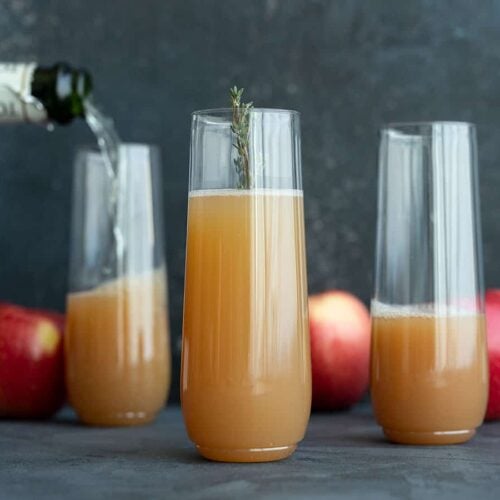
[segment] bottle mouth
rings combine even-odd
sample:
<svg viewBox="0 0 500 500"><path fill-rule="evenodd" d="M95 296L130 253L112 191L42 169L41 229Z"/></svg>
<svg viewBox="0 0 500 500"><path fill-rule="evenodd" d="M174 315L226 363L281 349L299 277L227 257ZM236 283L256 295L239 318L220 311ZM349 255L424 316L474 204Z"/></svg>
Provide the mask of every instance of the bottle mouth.
<svg viewBox="0 0 500 500"><path fill-rule="evenodd" d="M64 97L62 99L66 104L70 113L76 117L85 118L85 101L91 97L93 85L92 84L92 79L89 73L83 69L70 70L68 76L69 82L70 92Z"/></svg>
<svg viewBox="0 0 500 500"><path fill-rule="evenodd" d="M49 67L39 67L35 69L32 81L32 94L43 106L47 113L47 117L49 121L61 124L66 124L70 122L75 118L85 118L85 100L91 95L92 89L92 80L90 75L86 70L73 68L68 64L61 62Z"/></svg>
<svg viewBox="0 0 500 500"><path fill-rule="evenodd" d="M88 71L81 69L83 70L78 70L78 75L76 79L76 88L77 94L85 98L89 97L92 93L93 85L92 78Z"/></svg>

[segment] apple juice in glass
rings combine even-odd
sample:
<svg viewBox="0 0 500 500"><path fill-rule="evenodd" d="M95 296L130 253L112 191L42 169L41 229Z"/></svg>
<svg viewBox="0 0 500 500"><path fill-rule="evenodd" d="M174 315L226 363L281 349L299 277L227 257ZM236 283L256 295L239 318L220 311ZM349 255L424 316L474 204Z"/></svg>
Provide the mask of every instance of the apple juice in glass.
<svg viewBox="0 0 500 500"><path fill-rule="evenodd" d="M150 422L166 403L170 382L170 356L165 263L164 252L159 154L155 148L147 145L122 143L118 149L116 169L111 177L107 171L103 154L93 150L80 150L75 163L72 236L70 267L70 292L67 297L67 330L65 342L66 382L69 400L83 423L106 426L135 425Z"/></svg>
<svg viewBox="0 0 500 500"><path fill-rule="evenodd" d="M299 114L291 111L256 109L246 110L222 109L193 113L188 214L181 385L182 409L189 436L202 456L216 461L255 462L278 460L289 456L303 437L310 413L311 385L303 206L300 165Z"/></svg>
<svg viewBox="0 0 500 500"><path fill-rule="evenodd" d="M465 442L474 435L485 414L488 390L488 372L484 310L481 244L478 199L475 130L472 124L453 122L426 123L390 125L382 131L380 152L379 193L375 293L372 303L371 392L375 415L389 440L406 444L449 444Z"/></svg>

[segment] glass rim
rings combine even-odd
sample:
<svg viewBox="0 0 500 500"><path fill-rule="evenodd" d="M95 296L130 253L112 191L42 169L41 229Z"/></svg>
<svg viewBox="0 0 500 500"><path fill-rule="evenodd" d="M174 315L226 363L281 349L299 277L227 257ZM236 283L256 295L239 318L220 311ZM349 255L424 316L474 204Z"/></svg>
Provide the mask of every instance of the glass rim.
<svg viewBox="0 0 500 500"><path fill-rule="evenodd" d="M389 122L383 123L380 129L383 132L393 130L400 131L404 131L405 129L430 127L435 125L444 126L460 126L472 129L476 128L476 125L472 122L468 121L448 120L431 120L429 121L419 121L397 122Z"/></svg>
<svg viewBox="0 0 500 500"><path fill-rule="evenodd" d="M227 107L225 108L212 108L206 109L196 110L191 113L192 116L220 116L228 114L232 114L233 110ZM293 110L281 108L251 108L250 113L254 112L267 113L273 113L288 114L293 115L300 116L300 112L296 110Z"/></svg>

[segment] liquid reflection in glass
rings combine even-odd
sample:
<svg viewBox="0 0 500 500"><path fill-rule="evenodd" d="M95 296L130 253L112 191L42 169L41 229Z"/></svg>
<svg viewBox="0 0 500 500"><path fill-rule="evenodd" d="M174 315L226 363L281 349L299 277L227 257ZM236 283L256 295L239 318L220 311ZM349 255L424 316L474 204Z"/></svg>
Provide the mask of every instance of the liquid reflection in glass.
<svg viewBox="0 0 500 500"><path fill-rule="evenodd" d="M138 144L120 145L117 176L110 176L100 153L93 150L83 150L78 153L75 165L70 273L70 292L67 298L67 330L65 346L66 376L69 399L82 422L93 425L131 425L149 422L165 404L170 383L170 356L163 232L161 189L158 153L154 147Z"/></svg>
<svg viewBox="0 0 500 500"><path fill-rule="evenodd" d="M396 124L382 130L379 163L379 195L376 258L376 279L372 310L371 394L376 417L389 440L410 444L446 444L464 442L471 438L483 420L487 399L488 377L484 311L481 244L478 202L475 126L465 123L434 122L415 124Z"/></svg>
<svg viewBox="0 0 500 500"><path fill-rule="evenodd" d="M235 167L237 160L231 128L231 110L201 112L193 114L187 237L181 392L183 413L189 435L202 455L212 460L246 462L277 460L289 456L303 437L310 412L311 390L303 204L303 196L301 187L299 117L295 112L256 109L251 112L249 144L250 161L247 187L241 189L241 180Z"/></svg>

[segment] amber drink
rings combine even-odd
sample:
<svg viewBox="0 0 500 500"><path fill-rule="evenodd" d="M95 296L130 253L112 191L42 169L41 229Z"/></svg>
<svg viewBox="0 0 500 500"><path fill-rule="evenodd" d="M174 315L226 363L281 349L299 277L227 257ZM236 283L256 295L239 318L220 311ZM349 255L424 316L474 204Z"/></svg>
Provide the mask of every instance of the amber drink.
<svg viewBox="0 0 500 500"><path fill-rule="evenodd" d="M269 187L197 189L195 162L192 151L192 188L189 194L181 385L182 410L189 436L203 457L217 461L258 462L282 459L290 455L303 437L310 413L311 387L303 201L301 186L290 181L289 187ZM274 113L272 125L279 137L281 118L290 126L290 116L271 110L264 112L256 110L254 120L267 119L261 114ZM202 127L213 119L202 115L194 117L194 122L202 120ZM221 128L226 123L224 114L213 118ZM289 177L293 165L280 165ZM228 163L226 173L232 172L233 165ZM224 145L231 151L231 141Z"/></svg>
<svg viewBox="0 0 500 500"><path fill-rule="evenodd" d="M382 131L380 149L379 193L376 258L375 291L372 302L371 395L376 418L387 438L396 443L430 445L463 443L472 438L483 421L487 402L488 386L488 372L484 309L481 243L478 205L476 143L474 126L468 123L452 122L423 123L390 125Z"/></svg>
<svg viewBox="0 0 500 500"><path fill-rule="evenodd" d="M66 373L69 401L83 422L96 425L130 425L150 422L165 404L170 383L170 366L165 285L166 276L162 269L142 276L132 276L109 282L89 291L69 294L67 302L66 361Z"/></svg>
<svg viewBox="0 0 500 500"><path fill-rule="evenodd" d="M387 437L393 441L417 444L448 444L466 441L473 436L477 427L482 423L487 403L488 377L484 316L459 312L441 316L414 308L397 308L372 305L373 325L371 376L371 388L375 414Z"/></svg>
<svg viewBox="0 0 500 500"><path fill-rule="evenodd" d="M165 405L170 387L170 352L167 295L167 277L162 236L163 220L160 186L159 157L154 147L138 144L120 144L116 164L111 167L97 151L86 149L79 151L75 165L70 272L70 292L67 297L67 328L65 344L65 367L68 398L82 423L101 426L128 426L149 423Z"/></svg>

